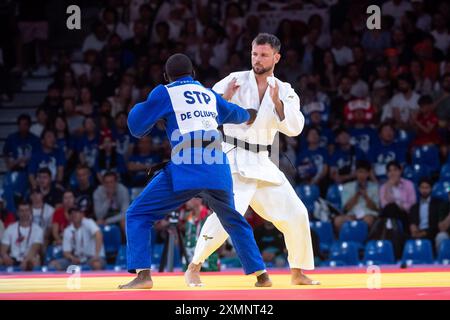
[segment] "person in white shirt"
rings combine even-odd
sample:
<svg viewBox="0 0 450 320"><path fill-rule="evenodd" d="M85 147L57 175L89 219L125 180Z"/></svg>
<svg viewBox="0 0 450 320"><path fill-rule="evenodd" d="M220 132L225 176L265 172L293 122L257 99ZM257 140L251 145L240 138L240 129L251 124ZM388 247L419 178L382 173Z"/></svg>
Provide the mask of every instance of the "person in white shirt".
<svg viewBox="0 0 450 320"><path fill-rule="evenodd" d="M63 239L63 258L54 260L49 263L49 266L58 270L64 270L71 265L76 265L87 264L94 270L102 270L106 264L102 232L94 220L84 217L84 213L79 207L74 207L69 210L71 224L64 230Z"/></svg>
<svg viewBox="0 0 450 320"><path fill-rule="evenodd" d="M415 86L415 82L410 75L403 74L398 77L398 89L400 92L394 95L390 101L385 105L384 104L381 119L382 122L392 119L398 124L402 127L408 127L418 110L419 109L418 102L420 95L412 90Z"/></svg>
<svg viewBox="0 0 450 320"><path fill-rule="evenodd" d="M392 16L395 20L395 25L400 27L401 19L407 11L413 11L411 4L407 1L401 0L392 0L384 3L381 9L382 16L383 15L387 15Z"/></svg>
<svg viewBox="0 0 450 320"><path fill-rule="evenodd" d="M354 59L352 50L348 47L344 45L344 40L342 34L338 31L334 31L332 37L332 45L333 43L331 50L333 54L336 61L337 65L341 67L353 62L354 62Z"/></svg>
<svg viewBox="0 0 450 320"><path fill-rule="evenodd" d="M12 224L7 228L2 237L0 254L3 265L9 267L16 266L20 266L21 270L26 271L30 271L41 264L39 252L43 243L43 231L37 224L32 223L32 212L31 205L27 202L19 202L17 213L18 213L19 221Z"/></svg>
<svg viewBox="0 0 450 320"><path fill-rule="evenodd" d="M431 34L434 38L435 42L434 46L440 50L441 50L443 54L446 54L448 49L450 45L450 34L446 25L446 23L445 19L443 15L439 13L438 13L434 15L433 20L435 27L432 31Z"/></svg>
<svg viewBox="0 0 450 320"><path fill-rule="evenodd" d="M47 125L48 117L47 112L42 108L38 108L36 111L36 118L37 122L33 124L30 128L30 132L37 136L38 137L40 137L44 129Z"/></svg>
<svg viewBox="0 0 450 320"><path fill-rule="evenodd" d="M107 42L108 34L108 30L104 24L100 22L96 22L93 27L93 32L88 35L85 39L82 46L82 51L83 53L91 49L100 52L106 44Z"/></svg>
<svg viewBox="0 0 450 320"><path fill-rule="evenodd" d="M30 197L32 208L33 223L37 224L44 232L44 237L49 232L52 222L53 215L55 208L47 203L44 202L43 195L39 188L37 188L32 190Z"/></svg>

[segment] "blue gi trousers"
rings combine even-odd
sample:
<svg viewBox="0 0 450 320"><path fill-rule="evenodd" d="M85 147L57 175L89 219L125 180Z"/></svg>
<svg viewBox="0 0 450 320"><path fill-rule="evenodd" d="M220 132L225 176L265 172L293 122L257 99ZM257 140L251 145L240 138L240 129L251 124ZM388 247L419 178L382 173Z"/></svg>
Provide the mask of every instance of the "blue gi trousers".
<svg viewBox="0 0 450 320"><path fill-rule="evenodd" d="M149 269L151 265L151 239L150 232L154 222L163 218L172 211L178 208L184 203L194 197L201 196L216 213L222 225L230 236L238 256L247 275L260 270L264 270L265 266L255 240L252 229L243 216L234 209L234 198L232 193L222 190L186 190L173 192L171 176L167 167L158 173L135 200L131 204L126 213L127 255L127 267L129 272L135 273L137 269Z"/></svg>

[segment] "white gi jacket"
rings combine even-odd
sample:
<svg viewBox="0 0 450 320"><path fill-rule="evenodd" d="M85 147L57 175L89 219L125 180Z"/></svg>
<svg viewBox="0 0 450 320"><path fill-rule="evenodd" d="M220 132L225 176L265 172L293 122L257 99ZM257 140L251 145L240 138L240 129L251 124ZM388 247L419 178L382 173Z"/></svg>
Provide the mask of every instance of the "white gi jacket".
<svg viewBox="0 0 450 320"><path fill-rule="evenodd" d="M232 73L217 83L213 88L216 93L223 94L231 80L235 78L240 86L230 101L245 108L259 110L256 119L252 125L241 124L237 125L233 124L223 124L225 134L253 144L272 145L274 141L275 136L278 131L288 136L296 136L300 134L303 129L305 120L303 115L300 110L300 99L290 84L281 81L275 78L279 88L279 96L284 106L285 119L280 121L270 94L270 88L267 89L260 105L259 96L255 75L251 69L250 71L236 72ZM224 142L223 149L227 154L232 173L237 173L246 178L250 178L264 181L279 185L283 183L283 174L278 168L270 159L267 151L256 153L241 148L237 148L230 144Z"/></svg>

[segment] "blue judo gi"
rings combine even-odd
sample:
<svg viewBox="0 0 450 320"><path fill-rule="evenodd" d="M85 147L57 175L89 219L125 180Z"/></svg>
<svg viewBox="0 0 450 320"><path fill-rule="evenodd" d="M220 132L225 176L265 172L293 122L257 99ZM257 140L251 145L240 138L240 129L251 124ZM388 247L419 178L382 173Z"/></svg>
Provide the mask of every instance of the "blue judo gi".
<svg viewBox="0 0 450 320"><path fill-rule="evenodd" d="M189 77L183 77L167 85L159 85L151 91L146 101L135 105L130 112L128 118L128 126L133 136L141 137L149 133L155 123L164 118L166 125L166 132L172 146L172 157L168 165L155 176L129 207L126 214L127 252L128 272L135 273L137 269L149 269L151 265L151 241L150 232L154 222L161 219L193 197L201 196L216 213L224 228L230 236L246 274L266 269L254 238L252 229L243 216L235 210L231 173L227 159L220 147L218 125L225 123L242 123L249 120L249 114L245 109L226 101L214 91L205 88L198 82ZM204 145L196 143L200 139L216 142L216 148L211 149Z"/></svg>

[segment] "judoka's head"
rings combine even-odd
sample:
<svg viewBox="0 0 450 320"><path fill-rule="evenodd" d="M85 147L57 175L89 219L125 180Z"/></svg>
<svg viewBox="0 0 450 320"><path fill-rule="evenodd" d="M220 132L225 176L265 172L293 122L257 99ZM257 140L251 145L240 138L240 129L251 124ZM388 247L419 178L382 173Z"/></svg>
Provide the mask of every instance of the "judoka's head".
<svg viewBox="0 0 450 320"><path fill-rule="evenodd" d="M274 35L266 33L259 33L252 43L252 50L251 54L252 58L252 67L255 74L261 75L266 74L270 76L273 72L275 66L279 61L281 57L280 53L281 43L279 39Z"/></svg>
<svg viewBox="0 0 450 320"><path fill-rule="evenodd" d="M192 63L189 57L183 54L177 53L169 57L165 65L165 73L164 75L167 81L171 82L176 80L179 78L187 76L194 76L194 72Z"/></svg>

